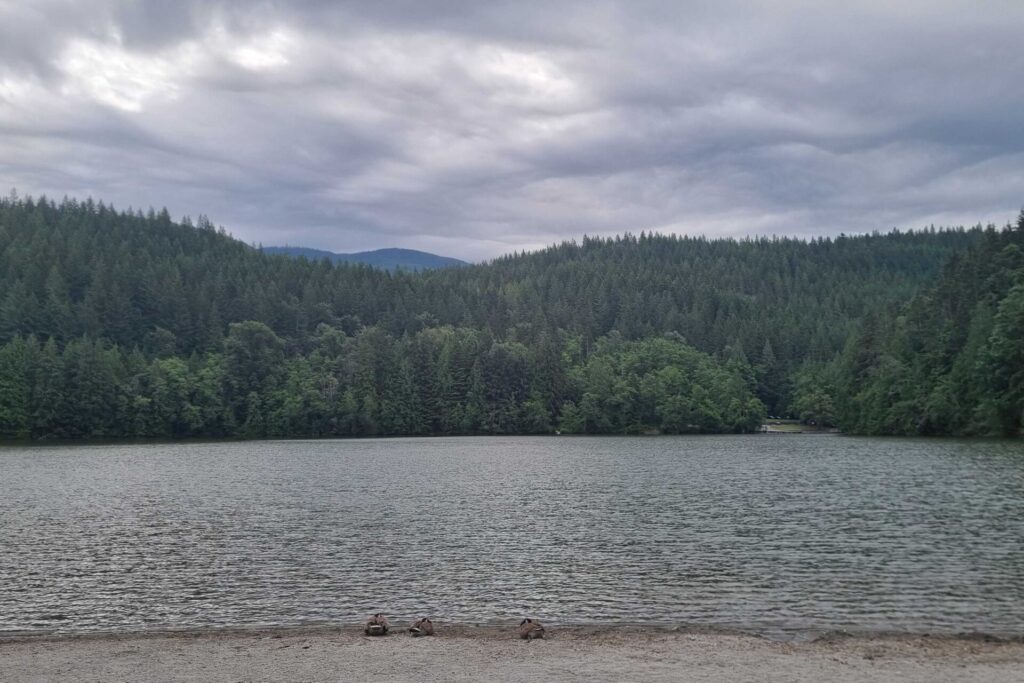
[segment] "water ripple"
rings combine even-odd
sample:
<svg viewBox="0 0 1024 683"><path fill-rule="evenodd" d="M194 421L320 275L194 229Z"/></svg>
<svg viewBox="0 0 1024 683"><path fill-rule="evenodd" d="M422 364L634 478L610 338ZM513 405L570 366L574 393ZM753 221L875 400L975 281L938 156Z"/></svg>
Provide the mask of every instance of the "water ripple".
<svg viewBox="0 0 1024 683"><path fill-rule="evenodd" d="M776 633L831 629L1024 635L1024 446L1019 442L976 442L767 436L763 437L423 439L120 446L2 448L0 456L0 631L80 631L348 622L380 609L398 617L426 614L451 621L482 622L513 619L527 613L552 622L682 622Z"/></svg>

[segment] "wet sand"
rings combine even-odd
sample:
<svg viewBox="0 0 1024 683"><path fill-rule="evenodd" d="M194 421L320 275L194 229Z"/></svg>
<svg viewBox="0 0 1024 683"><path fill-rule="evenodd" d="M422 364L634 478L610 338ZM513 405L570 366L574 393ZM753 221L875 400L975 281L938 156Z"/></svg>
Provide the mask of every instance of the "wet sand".
<svg viewBox="0 0 1024 683"><path fill-rule="evenodd" d="M965 638L876 636L823 638L807 642L777 642L749 635L674 631L633 627L551 627L547 640L528 642L515 639L515 625L473 627L438 624L439 636L413 639L398 629L386 637L365 638L359 627L83 636L0 636L0 680L7 682L72 681L331 681L375 678L388 681L571 680L604 681L855 681L1024 681L1024 643Z"/></svg>

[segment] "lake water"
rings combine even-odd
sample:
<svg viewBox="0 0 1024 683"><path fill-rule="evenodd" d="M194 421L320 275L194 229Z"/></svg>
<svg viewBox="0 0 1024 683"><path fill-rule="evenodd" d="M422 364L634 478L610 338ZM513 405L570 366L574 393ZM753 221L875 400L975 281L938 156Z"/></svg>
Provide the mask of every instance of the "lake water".
<svg viewBox="0 0 1024 683"><path fill-rule="evenodd" d="M1024 442L869 439L807 435L733 437L403 439L0 448L0 631L127 631L168 628L357 623L370 612L468 622L508 621L528 614L556 624L641 621L744 629L780 637L829 630L1024 635Z"/></svg>

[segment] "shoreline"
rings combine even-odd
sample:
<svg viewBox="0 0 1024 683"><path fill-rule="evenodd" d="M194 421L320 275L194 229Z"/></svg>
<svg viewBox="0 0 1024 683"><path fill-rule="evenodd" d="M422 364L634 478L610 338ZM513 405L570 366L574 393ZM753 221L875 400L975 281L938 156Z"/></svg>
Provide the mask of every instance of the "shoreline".
<svg viewBox="0 0 1024 683"><path fill-rule="evenodd" d="M900 642L978 642L1009 645L1024 645L1024 634L1004 635L985 632L959 632L853 631L841 629L815 629L767 632L715 625L629 622L592 622L566 623L543 620L549 629L578 638L588 638L610 634L622 636L641 635L681 635L739 637L750 638L778 644L800 644L843 641ZM152 629L71 631L51 630L0 631L0 645L34 642L95 641L138 639L264 636L314 637L362 635L363 623L356 621L282 625L265 625L156 627ZM434 619L438 633L458 638L500 639L514 636L519 622L450 622ZM404 629L413 618L389 616L393 635L404 634Z"/></svg>
<svg viewBox="0 0 1024 683"><path fill-rule="evenodd" d="M933 636L898 634L856 635L832 632L804 641L778 641L743 633L637 625L550 626L546 640L519 641L515 623L475 625L435 622L438 636L414 639L405 633L406 622L394 620L392 633L384 637L364 637L361 623L308 627L181 630L128 633L0 635L0 680L16 682L89 680L208 681L335 680L374 677L391 680L629 680L668 681L684 679L714 681L953 681L972 680L999 683L1018 680L1024 663L1024 641L971 635Z"/></svg>
<svg viewBox="0 0 1024 683"><path fill-rule="evenodd" d="M56 438L29 439L25 438L0 438L0 448L52 448L184 445L213 445L239 443L262 444L278 442L356 442L400 440L485 439L515 438L520 439L578 439L591 438L600 439L633 438L653 439L668 438L743 437L784 436L835 436L847 438L944 441L966 441L980 443L1024 441L1024 428L1019 434L997 435L962 435L940 434L922 435L868 434L842 431L835 429L765 430L760 428L749 432L700 432L680 434L658 433L544 433L501 434L495 433L464 434L365 435L355 436L279 436L255 438L235 436L201 436L177 438L135 437L85 437L76 439Z"/></svg>
<svg viewBox="0 0 1024 683"><path fill-rule="evenodd" d="M195 445L233 443L309 442L352 441L464 439L480 438L484 439L519 438L648 438L759 436L765 433L759 429L747 432L638 433L570 433L552 432L530 433L465 433L443 434L439 433L409 434L337 435L314 436L306 435L255 437L233 436L194 436L177 438L149 437L130 437L26 438L16 437L0 439L0 447L51 447L96 446ZM975 439L1010 438L1014 437L970 437ZM822 434L843 434L838 431L821 431ZM790 432L795 434L813 432Z"/></svg>

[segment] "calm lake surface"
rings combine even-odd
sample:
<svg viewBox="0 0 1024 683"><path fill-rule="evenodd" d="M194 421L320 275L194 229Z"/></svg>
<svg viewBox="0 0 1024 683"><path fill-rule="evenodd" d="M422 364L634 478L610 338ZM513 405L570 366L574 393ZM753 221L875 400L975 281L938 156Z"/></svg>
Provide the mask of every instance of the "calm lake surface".
<svg viewBox="0 0 1024 683"><path fill-rule="evenodd" d="M0 448L0 632L39 630L66 632L359 622L369 612L384 611L397 620L416 615L466 622L507 621L529 614L554 623L649 621L746 629L781 637L830 629L1024 635L1024 442L897 440L805 435L732 437L403 439Z"/></svg>

